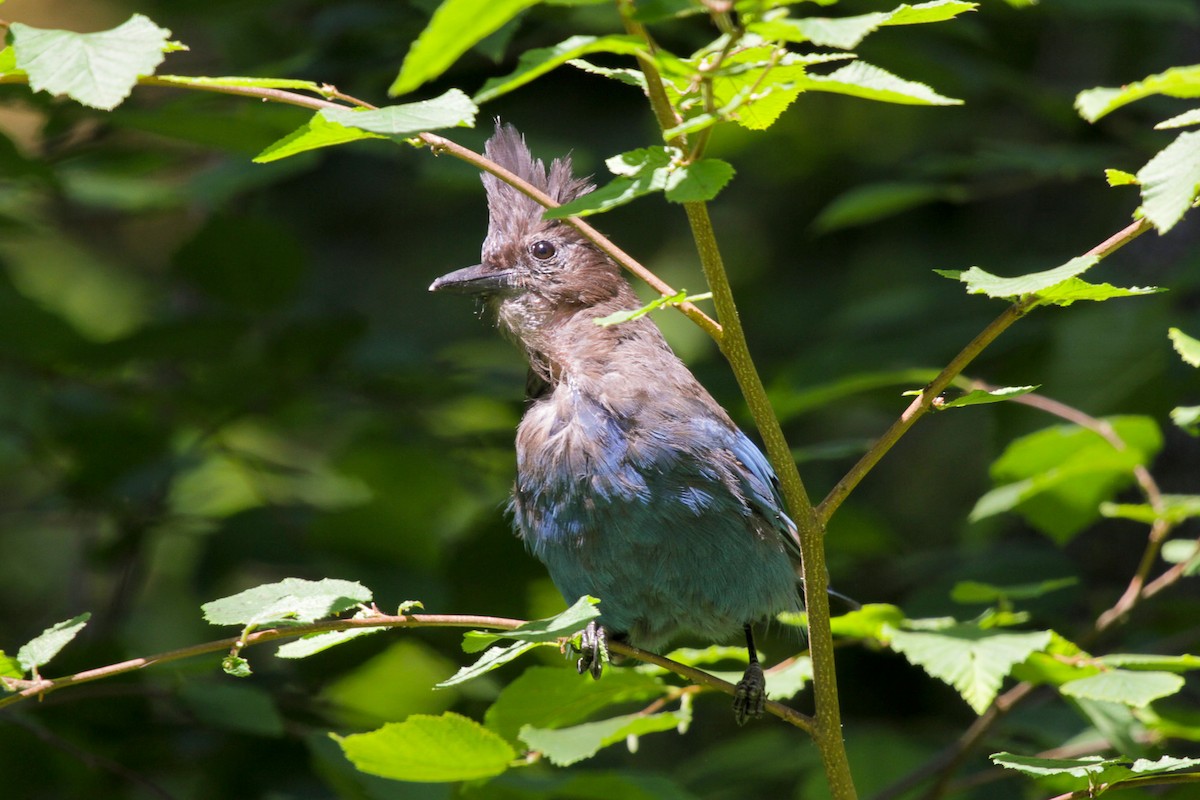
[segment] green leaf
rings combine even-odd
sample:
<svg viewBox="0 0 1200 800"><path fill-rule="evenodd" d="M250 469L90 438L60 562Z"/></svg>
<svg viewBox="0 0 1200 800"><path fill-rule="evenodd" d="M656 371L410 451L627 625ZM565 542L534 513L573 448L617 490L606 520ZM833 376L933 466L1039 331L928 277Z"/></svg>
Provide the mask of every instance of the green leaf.
<svg viewBox="0 0 1200 800"><path fill-rule="evenodd" d="M256 163L268 163L314 149L365 139L382 139L388 137L356 128L349 127L330 121L318 111L304 125L270 145L252 159Z"/></svg>
<svg viewBox="0 0 1200 800"><path fill-rule="evenodd" d="M711 299L711 292L694 295L688 295L685 290L681 290L673 295L658 297L637 309L617 311L594 320L595 324L605 327L639 318L653 311L669 306L674 306L686 302L695 302L701 300Z"/></svg>
<svg viewBox="0 0 1200 800"><path fill-rule="evenodd" d="M1148 96L1159 94L1180 98L1200 97L1200 64L1195 66L1177 67L1118 88L1099 87L1079 92L1074 105L1083 118L1090 122L1094 122L1112 111L1125 105Z"/></svg>
<svg viewBox="0 0 1200 800"><path fill-rule="evenodd" d="M1163 130L1200 124L1200 109L1193 109L1163 121L1154 126L1156 130Z"/></svg>
<svg viewBox="0 0 1200 800"><path fill-rule="evenodd" d="M435 688L446 688L472 680L485 674L519 657L533 648L546 645L533 642L515 642L507 645L488 648L479 659L472 664L461 668L451 677L437 684Z"/></svg>
<svg viewBox="0 0 1200 800"><path fill-rule="evenodd" d="M1101 506L1101 512L1104 517L1129 519L1151 525L1161 519L1174 525L1191 518L1200 517L1200 495L1161 495L1160 500L1160 508L1157 510L1149 504L1124 504L1106 503Z"/></svg>
<svg viewBox="0 0 1200 800"><path fill-rule="evenodd" d="M327 120L344 126L395 137L405 137L424 132L453 127L473 127L478 108L465 93L457 89L451 89L438 97L428 100L362 111L345 108L326 108L318 113Z"/></svg>
<svg viewBox="0 0 1200 800"><path fill-rule="evenodd" d="M347 758L362 772L396 780L419 782L446 782L484 779L506 772L517 753L505 740L472 720L449 711L440 716L413 715L401 723L389 723L372 732L341 737L333 735Z"/></svg>
<svg viewBox="0 0 1200 800"><path fill-rule="evenodd" d="M524 85L569 61L591 53L611 53L631 56L646 52L646 45L638 36L614 35L602 37L579 35L571 37L552 47L534 49L523 53L514 72L506 76L489 79L473 98L475 103L482 104Z"/></svg>
<svg viewBox="0 0 1200 800"><path fill-rule="evenodd" d="M1074 777L1083 777L1099 775L1107 769L1126 763L1121 759L1105 759L1099 756L1089 756L1073 759L1059 759L1025 756L1003 752L990 755L991 760L999 766L1016 770L1028 775L1035 776L1068 775Z"/></svg>
<svg viewBox="0 0 1200 800"><path fill-rule="evenodd" d="M1077 301L1103 301L1116 298L1141 296L1163 292L1167 289L1156 287L1116 287L1106 283L1092 284L1077 278L1069 278L1065 281L1038 293L1039 302L1043 305L1052 305L1067 306Z"/></svg>
<svg viewBox="0 0 1200 800"><path fill-rule="evenodd" d="M78 635L90 618L90 612L86 612L71 619L55 624L27 643L18 650L17 661L25 674L48 663L64 647Z"/></svg>
<svg viewBox="0 0 1200 800"><path fill-rule="evenodd" d="M400 72L388 91L391 96L404 94L441 75L464 53L529 7L537 4L540 0L444 0L434 13L429 24L414 43L404 60Z"/></svg>
<svg viewBox="0 0 1200 800"><path fill-rule="evenodd" d="M1051 641L1049 646L1042 651L1034 652L1022 663L1014 666L1011 672L1013 678L1020 681L1056 686L1078 679L1100 673L1100 668L1090 661L1090 657L1075 644L1051 630Z"/></svg>
<svg viewBox="0 0 1200 800"><path fill-rule="evenodd" d="M619 703L650 700L664 695L668 688L658 677L629 669L606 670L599 681L580 675L572 668L537 666L528 669L519 677L503 689L484 716L484 725L512 742L517 742L519 731L526 725L543 729L556 729L581 722L600 710Z"/></svg>
<svg viewBox="0 0 1200 800"><path fill-rule="evenodd" d="M807 75L799 83L806 89L847 95L876 101L910 105L961 105L962 100L942 96L925 84L900 78L883 69L861 61L855 61L827 75Z"/></svg>
<svg viewBox="0 0 1200 800"><path fill-rule="evenodd" d="M1157 699L1175 694L1184 687L1184 678L1171 672L1115 669L1062 684L1059 689L1063 695L1119 704L1140 708Z"/></svg>
<svg viewBox="0 0 1200 800"><path fill-rule="evenodd" d="M987 604L1006 601L1033 599L1077 584L1079 579L1072 577L1046 580L1036 583L1000 586L973 581L961 581L954 586L951 592L951 598L954 602L962 604Z"/></svg>
<svg viewBox="0 0 1200 800"><path fill-rule="evenodd" d="M1135 175L1121 170L1108 168L1110 169L1105 169L1105 174L1106 180L1109 186L1132 185L1137 185L1137 179Z"/></svg>
<svg viewBox="0 0 1200 800"><path fill-rule="evenodd" d="M1151 670L1171 672L1184 672L1196 670L1200 670L1200 656L1186 654L1174 655L1140 654L1110 654L1099 657L1096 661L1108 667L1118 667L1133 670Z"/></svg>
<svg viewBox="0 0 1200 800"><path fill-rule="evenodd" d="M156 25L147 17L136 13L123 24L111 30L84 34L61 30L38 29L21 23L13 23L10 28L17 67L28 73L30 87L35 91L45 91L53 95L66 95L84 105L110 111L129 96L139 76L152 74L163 60L171 32Z"/></svg>
<svg viewBox="0 0 1200 800"><path fill-rule="evenodd" d="M1194 436L1200 435L1200 406L1180 406L1171 410L1170 417L1175 425Z"/></svg>
<svg viewBox="0 0 1200 800"><path fill-rule="evenodd" d="M372 596L370 590L355 582L335 579L317 581L289 578L277 583L262 585L204 604L202 608L205 620L214 625L249 625L260 626L267 623L310 622L332 616L371 600Z"/></svg>
<svg viewBox="0 0 1200 800"><path fill-rule="evenodd" d="M978 4L959 0L934 0L916 5L903 4L889 12L876 12L854 16L838 18L811 17L798 19L779 17L749 25L748 30L767 39L794 42L811 42L817 45L852 50L869 34L883 26L916 24L945 21L967 11L974 10Z"/></svg>
<svg viewBox="0 0 1200 800"><path fill-rule="evenodd" d="M1060 543L1066 543L1079 531L1100 517L1099 506L1132 481L1134 467L1146 465L1162 446L1162 436L1154 420L1144 417L1112 417L1105 420L1128 447L1119 451L1096 432L1073 425L1054 426L1020 438L1011 443L991 467L992 479L998 486L980 498L971 514L973 521L1015 509L1030 523Z"/></svg>
<svg viewBox="0 0 1200 800"><path fill-rule="evenodd" d="M628 68L607 68L596 65L582 59L572 59L565 62L569 65L586 72L615 80L644 90L646 86L644 74L639 70Z"/></svg>
<svg viewBox="0 0 1200 800"><path fill-rule="evenodd" d="M512 630L491 632L469 631L464 635L463 646L464 652L477 652L502 639L510 639L523 642L538 643L550 643L579 632L592 620L600 616L600 612L595 606L601 601L589 596L580 597L570 608L553 617L530 621Z"/></svg>
<svg viewBox="0 0 1200 800"><path fill-rule="evenodd" d="M1183 539L1174 539L1163 544L1161 551L1161 555L1164 561L1175 564L1186 563L1184 574L1190 576L1200 573L1200 547L1195 540Z"/></svg>
<svg viewBox="0 0 1200 800"><path fill-rule="evenodd" d="M948 401L935 403L934 407L938 410L1001 402L1030 393L1038 389L1040 385L1031 385L1027 386L1006 387L989 390L976 389Z"/></svg>
<svg viewBox="0 0 1200 800"><path fill-rule="evenodd" d="M1179 328L1171 327L1168 332L1169 337L1175 350L1186 363L1194 367L1200 367L1200 341L1184 333Z"/></svg>
<svg viewBox="0 0 1200 800"><path fill-rule="evenodd" d="M938 202L960 202L967 198L966 190L952 184L904 182L881 182L851 189L838 196L822 209L812 223L813 228L820 232L827 232L877 221L929 203Z"/></svg>
<svg viewBox="0 0 1200 800"><path fill-rule="evenodd" d="M982 629L975 625L962 623L935 631L892 630L890 646L905 656L907 660L954 687L978 714L982 714L993 701L1004 679L1015 665L1025 661L1031 653L1047 648L1051 642L1051 631L1013 633Z"/></svg>
<svg viewBox="0 0 1200 800"><path fill-rule="evenodd" d="M298 659L307 657L361 637L382 631L384 627L368 627L337 631L331 631L320 633L310 634L299 639L281 645L276 652L277 657L291 659Z"/></svg>
<svg viewBox="0 0 1200 800"><path fill-rule="evenodd" d="M0 49L0 76L7 75L23 75L24 71L17 68L15 50L10 46Z"/></svg>
<svg viewBox="0 0 1200 800"><path fill-rule="evenodd" d="M1081 274L1099 262L1098 256L1083 256L1074 258L1061 266L1045 271L1009 278L1003 278L992 274L976 266L962 272L935 270L938 274L956 279L966 284L968 294L982 294L993 298L1016 299L1036 294Z"/></svg>
<svg viewBox="0 0 1200 800"><path fill-rule="evenodd" d="M649 715L636 713L570 727L551 730L525 725L520 732L520 739L532 749L540 752L556 766L568 766L592 756L602 748L617 742L649 733L684 728L691 722L690 708L685 704L680 710Z"/></svg>
<svg viewBox="0 0 1200 800"><path fill-rule="evenodd" d="M767 697L772 700L779 701L785 701L792 698L805 688L813 679L813 667L811 658L804 656L794 658L787 666L780 668L774 668L766 673L767 689Z"/></svg>
<svg viewBox="0 0 1200 800"><path fill-rule="evenodd" d="M666 197L669 201L678 203L701 202L713 199L734 176L734 168L729 163L716 159L701 159L671 171L666 184Z"/></svg>
<svg viewBox="0 0 1200 800"><path fill-rule="evenodd" d="M222 670L227 674L233 677L241 678L245 678L252 675L252 670L247 659L240 656L228 655L222 659Z"/></svg>
<svg viewBox="0 0 1200 800"><path fill-rule="evenodd" d="M1192 205L1200 188L1200 132L1185 132L1151 159L1137 173L1143 200L1142 211L1160 233L1165 233L1175 225Z"/></svg>
<svg viewBox="0 0 1200 800"><path fill-rule="evenodd" d="M905 620L904 612L896 606L888 604L866 604L862 608L831 618L831 627L834 636L862 639L882 640L886 628L898 628Z"/></svg>
<svg viewBox="0 0 1200 800"><path fill-rule="evenodd" d="M25 673L20 663L17 659L7 655L3 650L0 650L0 678L22 678ZM0 688L7 688L6 684L0 683Z"/></svg>
<svg viewBox="0 0 1200 800"><path fill-rule="evenodd" d="M226 86L250 88L264 88L307 91L323 96L327 93L322 85L309 80L235 76L214 77L171 75L158 75L158 80L186 86L205 87L215 87Z"/></svg>

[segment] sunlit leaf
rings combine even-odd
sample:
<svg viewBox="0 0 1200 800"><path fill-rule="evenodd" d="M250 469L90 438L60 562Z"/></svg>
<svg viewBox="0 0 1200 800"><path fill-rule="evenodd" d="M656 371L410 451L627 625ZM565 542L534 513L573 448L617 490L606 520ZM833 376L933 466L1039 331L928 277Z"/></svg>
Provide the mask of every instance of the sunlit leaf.
<svg viewBox="0 0 1200 800"><path fill-rule="evenodd" d="M1200 109L1193 109L1163 121L1155 125L1155 129L1162 130L1195 125L1200 124Z"/></svg>
<svg viewBox="0 0 1200 800"><path fill-rule="evenodd" d="M123 24L111 30L84 34L61 30L38 29L19 22L10 25L16 66L28 73L30 86L35 91L45 91L53 95L66 95L82 104L109 111L128 97L140 76L153 74L169 46L170 31L159 27L143 15L135 14Z"/></svg>
<svg viewBox="0 0 1200 800"><path fill-rule="evenodd" d="M55 624L21 647L17 654L17 661L22 669L27 672L46 664L80 633L90 618L90 612L86 612L71 619Z"/></svg>
<svg viewBox="0 0 1200 800"><path fill-rule="evenodd" d="M579 632L592 620L596 619L601 614L597 606L600 601L593 597L585 596L580 598L569 608L554 617L526 622L520 626L511 630L491 632L469 631L464 635L463 648L465 652L477 652L502 639L510 639L521 642L540 643L552 642Z"/></svg>
<svg viewBox="0 0 1200 800"><path fill-rule="evenodd" d="M1167 332L1175 350L1185 362L1194 367L1200 367L1200 341L1186 334L1178 328L1173 327Z"/></svg>
<svg viewBox="0 0 1200 800"><path fill-rule="evenodd" d="M855 61L827 75L806 75L800 84L808 90L829 92L848 95L870 100L911 105L960 105L963 101L941 95L925 84L903 79L883 69L861 61Z"/></svg>
<svg viewBox="0 0 1200 800"><path fill-rule="evenodd" d="M836 18L808 17L801 18L781 17L751 24L748 30L765 38L793 42L811 42L817 45L852 50L869 34L883 26L902 25L936 22L948 20L964 12L974 10L978 4L959 0L933 0L915 5L903 4L889 12L874 12L855 16Z"/></svg>
<svg viewBox="0 0 1200 800"><path fill-rule="evenodd" d="M279 582L258 586L230 596L204 604L202 608L206 621L215 625L260 625L270 622L309 622L328 617L370 601L372 597L371 591L356 582L334 579L315 581L293 578L289 578Z"/></svg>
<svg viewBox="0 0 1200 800"><path fill-rule="evenodd" d="M303 126L268 146L252 160L256 163L267 163L315 149L365 139L383 139L388 137L357 128L352 128L330 121L320 113L316 113Z"/></svg>
<svg viewBox="0 0 1200 800"><path fill-rule="evenodd" d="M1164 561L1175 564L1185 564L1184 575L1193 575L1200 574L1200 547L1194 539L1174 539L1164 543L1161 550L1161 555Z"/></svg>
<svg viewBox="0 0 1200 800"><path fill-rule="evenodd" d="M1138 171L1137 178L1142 188L1142 212L1161 234L1171 229L1192 206L1200 189L1200 132L1186 132L1157 154Z"/></svg>
<svg viewBox="0 0 1200 800"><path fill-rule="evenodd" d="M947 401L935 403L934 407L938 409L946 409L1002 402L1036 391L1039 385L1031 385L1027 386L1006 387L989 390L976 389Z"/></svg>
<svg viewBox="0 0 1200 800"><path fill-rule="evenodd" d="M1083 91L1077 95L1075 105L1081 116L1090 122L1094 122L1116 109L1145 97L1158 94L1181 98L1200 97L1200 65L1171 68L1162 73L1151 75L1140 81L1133 82L1119 88L1100 87Z"/></svg>
<svg viewBox="0 0 1200 800"><path fill-rule="evenodd" d="M506 76L489 79L473 98L475 103L482 104L522 86L573 59L592 53L611 53L629 55L645 52L646 45L640 38L632 36L614 35L602 37L577 35L551 47L529 50L522 54L514 71Z"/></svg>
<svg viewBox="0 0 1200 800"><path fill-rule="evenodd" d="M595 722L551 730L526 725L519 732L520 739L532 749L541 753L557 766L567 766L590 757L604 747L634 737L650 733L671 730L687 726L691 720L690 706L684 705L680 710L653 714L636 713Z"/></svg>
<svg viewBox="0 0 1200 800"><path fill-rule="evenodd" d="M363 111L344 108L325 108L319 113L329 121L378 134L402 137L424 132L453 127L473 127L478 108L465 93L456 89L452 89L433 99Z"/></svg>
<svg viewBox="0 0 1200 800"><path fill-rule="evenodd" d="M1171 672L1112 669L1092 676L1068 682L1058 688L1064 695L1120 704L1138 708L1146 706L1151 701L1175 694L1184 687L1184 678Z"/></svg>
<svg viewBox="0 0 1200 800"><path fill-rule="evenodd" d="M1105 169L1106 182L1109 186L1132 185L1137 185L1137 177L1133 174L1120 170L1119 169Z"/></svg>
<svg viewBox="0 0 1200 800"><path fill-rule="evenodd" d="M400 72L388 91L391 96L404 94L439 76L464 53L529 7L537 4L541 0L444 0L434 13L428 25L419 36L404 59Z"/></svg>
<svg viewBox="0 0 1200 800"><path fill-rule="evenodd" d="M1106 503L1101 506L1101 513L1107 517L1128 519L1149 524L1161 520L1176 524L1193 517L1200 517L1200 495L1160 495L1158 509L1148 503L1136 504L1126 504Z"/></svg>
<svg viewBox="0 0 1200 800"><path fill-rule="evenodd" d="M440 716L414 715L402 722L387 724L372 732L341 737L333 736L348 759L362 772L396 780L419 782L444 782L476 780L502 774L518 754L503 738L470 719L448 711Z"/></svg>

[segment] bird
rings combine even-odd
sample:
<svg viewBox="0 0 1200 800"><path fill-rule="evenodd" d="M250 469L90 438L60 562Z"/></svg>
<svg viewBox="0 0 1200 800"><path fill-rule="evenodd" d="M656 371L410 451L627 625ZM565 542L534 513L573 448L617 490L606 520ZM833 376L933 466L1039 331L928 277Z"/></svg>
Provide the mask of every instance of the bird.
<svg viewBox="0 0 1200 800"><path fill-rule="evenodd" d="M436 278L429 291L474 295L493 312L499 328L523 350L528 362L526 409L516 432L516 476L509 508L515 530L569 603L587 594L599 598L600 616L582 632L578 669L599 678L609 639L654 651L684 633L718 643L744 632L749 664L733 698L736 723L764 714L766 681L755 646L752 626L781 612L801 610L797 571L802 557L795 525L785 512L775 473L766 458L671 349L649 315L612 325L596 324L600 318L642 305L616 263L566 221L543 218L544 207L490 173L483 173L489 225L479 263ZM520 131L497 120L495 132L485 144L485 156L563 205L594 190L588 178L575 178L569 155L547 165L533 157Z"/></svg>

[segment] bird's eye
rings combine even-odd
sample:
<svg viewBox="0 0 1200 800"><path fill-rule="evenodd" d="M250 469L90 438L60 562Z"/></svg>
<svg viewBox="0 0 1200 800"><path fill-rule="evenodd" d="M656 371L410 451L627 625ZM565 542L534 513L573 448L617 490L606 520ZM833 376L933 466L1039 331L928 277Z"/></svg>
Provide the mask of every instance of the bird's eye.
<svg viewBox="0 0 1200 800"><path fill-rule="evenodd" d="M533 256L540 260L546 260L554 256L556 252L555 246L551 243L544 240L534 242L530 249Z"/></svg>

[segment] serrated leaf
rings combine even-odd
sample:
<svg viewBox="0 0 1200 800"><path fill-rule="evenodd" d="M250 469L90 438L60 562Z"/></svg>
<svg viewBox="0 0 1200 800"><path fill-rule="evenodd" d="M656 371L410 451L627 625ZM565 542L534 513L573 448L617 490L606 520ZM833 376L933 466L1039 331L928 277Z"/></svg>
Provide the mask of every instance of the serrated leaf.
<svg viewBox="0 0 1200 800"><path fill-rule="evenodd" d="M1158 510L1148 504L1126 504L1106 503L1101 506L1101 512L1105 517L1129 519L1151 525L1161 519L1175 525L1189 518L1200 517L1200 495L1161 495Z"/></svg>
<svg viewBox="0 0 1200 800"><path fill-rule="evenodd" d="M504 688L485 714L484 725L514 743L522 727L528 725L536 728L555 729L579 723L599 711L612 705L633 701L645 701L662 696L669 688L658 677L629 669L606 670L599 681L580 675L572 668L537 666L528 669L519 677Z"/></svg>
<svg viewBox="0 0 1200 800"><path fill-rule="evenodd" d="M18 650L17 661L25 674L46 664L71 641L75 638L86 625L91 615L89 611L70 619L56 624L45 630Z"/></svg>
<svg viewBox="0 0 1200 800"><path fill-rule="evenodd" d="M348 759L362 772L395 780L419 782L443 782L477 780L492 777L506 771L518 754L505 740L472 720L447 711L440 716L414 715L400 723L389 723L372 732L341 737L333 736Z"/></svg>
<svg viewBox="0 0 1200 800"><path fill-rule="evenodd" d="M463 648L465 652L478 652L493 643L502 639L510 639L523 642L540 643L554 642L561 638L573 635L581 630L592 620L600 616L600 611L596 606L601 601L589 596L580 597L570 608L553 617L530 621L510 630L493 632L469 631L464 635Z"/></svg>
<svg viewBox="0 0 1200 800"><path fill-rule="evenodd" d="M1016 633L987 630L965 623L935 631L914 631L895 629L890 632L890 647L931 675L953 686L977 714L982 714L995 698L1004 679L1015 665L1025 661L1031 653L1047 648L1051 642L1051 631Z"/></svg>
<svg viewBox="0 0 1200 800"><path fill-rule="evenodd" d="M1074 759L1059 759L1025 756L1004 752L990 755L992 762L1000 766L1034 776L1067 775L1080 778L1099 774L1112 767L1127 763L1120 759L1105 759L1099 756L1086 756Z"/></svg>
<svg viewBox="0 0 1200 800"><path fill-rule="evenodd" d="M665 189L666 199L677 203L702 202L713 199L728 183L734 175L734 168L729 163L716 159L702 159L682 166L670 172Z"/></svg>
<svg viewBox="0 0 1200 800"><path fill-rule="evenodd" d="M451 677L437 684L435 688L446 688L472 680L514 660L535 647L544 646L538 643L530 642L515 642L507 645L491 647L484 651L483 655L470 665L462 667Z"/></svg>
<svg viewBox="0 0 1200 800"><path fill-rule="evenodd" d="M317 581L289 578L279 582L258 586L228 597L209 602L202 606L205 620L214 625L250 625L259 626L269 623L310 622L332 616L371 600L372 596L370 590L355 582L335 579Z"/></svg>
<svg viewBox="0 0 1200 800"><path fill-rule="evenodd" d="M690 708L685 705L680 710L647 715L637 713L565 728L551 730L525 726L520 731L519 736L530 748L539 752L557 766L567 766L590 757L604 747L625 740L629 737L684 727L690 724L691 717Z"/></svg>
<svg viewBox="0 0 1200 800"><path fill-rule="evenodd" d="M393 137L405 137L424 132L454 127L473 127L478 108L465 93L457 89L452 89L433 99L363 111L346 108L325 108L318 113L327 120L344 126Z"/></svg>
<svg viewBox="0 0 1200 800"><path fill-rule="evenodd" d="M945 21L967 11L974 10L978 4L959 0L935 0L915 5L903 4L889 12L875 12L855 16L836 18L807 17L797 19L782 17L748 25L748 30L765 38L798 43L807 41L820 46L853 49L869 34L883 26L904 25Z"/></svg>
<svg viewBox="0 0 1200 800"><path fill-rule="evenodd" d="M608 53L631 56L647 52L645 43L638 36L616 35L600 37L585 35L573 36L554 46L526 51L520 56L516 69L507 76L489 79L473 98L475 103L483 104L530 82L569 61L593 53Z"/></svg>
<svg viewBox="0 0 1200 800"><path fill-rule="evenodd" d="M767 687L766 691L768 699L779 701L785 701L792 698L806 687L813 679L813 667L811 658L804 656L794 658L786 667L772 669L766 673Z"/></svg>
<svg viewBox="0 0 1200 800"><path fill-rule="evenodd" d="M951 598L955 603L968 604L995 603L1001 601L1008 601L1033 599L1077 584L1079 579L1072 577L1045 580L1037 583L1000 586L974 581L962 581L954 585L951 591Z"/></svg>
<svg viewBox="0 0 1200 800"><path fill-rule="evenodd" d="M228 655L223 658L221 663L222 669L225 673L233 677L242 678L250 677L253 673L248 660L243 657L232 655Z"/></svg>
<svg viewBox="0 0 1200 800"><path fill-rule="evenodd" d="M1175 425L1191 435L1195 436L1200 435L1200 406L1182 406L1171 409L1170 413L1170 418Z"/></svg>
<svg viewBox="0 0 1200 800"><path fill-rule="evenodd" d="M948 401L936 403L934 407L938 410L1001 402L1036 391L1040 385L1030 385L1028 386L1006 387L989 390L976 389Z"/></svg>
<svg viewBox="0 0 1200 800"><path fill-rule="evenodd" d="M1142 210L1145 216L1161 234L1169 231L1192 205L1200 188L1200 132L1184 132L1177 139L1157 154L1138 171L1137 178L1141 186L1143 203Z"/></svg>
<svg viewBox="0 0 1200 800"><path fill-rule="evenodd" d="M982 294L993 298L1016 299L1042 291L1083 273L1099 262L1099 258L1095 256L1083 256L1074 258L1061 266L1045 271L1008 278L996 276L976 266L964 271L958 272L935 270L938 274L958 280L966 285L969 294Z"/></svg>
<svg viewBox="0 0 1200 800"><path fill-rule="evenodd" d="M1175 564L1186 563L1184 574L1190 576L1200 573L1200 547L1195 540L1175 539L1165 542L1161 550L1161 555L1164 561Z"/></svg>
<svg viewBox="0 0 1200 800"><path fill-rule="evenodd" d="M1106 283L1093 284L1073 277L1057 285L1036 293L1040 304L1066 306L1078 301L1103 301L1116 298L1142 296L1159 293L1167 290L1159 287L1116 287Z"/></svg>
<svg viewBox="0 0 1200 800"><path fill-rule="evenodd" d="M19 75L24 74L23 70L17 69L15 53L11 45L0 49L0 76L5 75Z"/></svg>
<svg viewBox="0 0 1200 800"><path fill-rule="evenodd" d="M941 95L925 84L903 79L883 69L862 61L855 61L827 75L806 75L800 83L808 90L843 94L876 101L910 105L960 105L963 101Z"/></svg>
<svg viewBox="0 0 1200 800"><path fill-rule="evenodd" d="M464 53L529 7L538 4L539 0L444 0L434 13L429 24L419 36L404 59L400 72L388 91L391 96L404 94L441 75Z"/></svg>
<svg viewBox="0 0 1200 800"><path fill-rule="evenodd" d="M307 657L361 637L382 631L384 627L368 627L311 634L281 645L276 652L276 657L290 659L298 659Z"/></svg>
<svg viewBox="0 0 1200 800"><path fill-rule="evenodd" d="M356 128L347 127L328 120L320 113L316 113L302 126L286 136L274 142L252 159L256 163L268 163L311 150L366 139L382 139L388 137Z"/></svg>
<svg viewBox="0 0 1200 800"><path fill-rule="evenodd" d="M1184 678L1171 672L1114 669L1062 684L1058 689L1064 695L1140 708L1157 699L1175 694L1184 687Z"/></svg>
<svg viewBox="0 0 1200 800"><path fill-rule="evenodd" d="M1194 367L1200 367L1200 341L1184 333L1179 328L1171 327L1168 332L1169 337L1175 350L1186 363Z"/></svg>
<svg viewBox="0 0 1200 800"><path fill-rule="evenodd" d="M1170 118L1159 123L1154 126L1156 130L1162 130L1183 127L1200 124L1200 109L1193 109L1191 110Z"/></svg>
<svg viewBox="0 0 1200 800"><path fill-rule="evenodd" d="M630 321L646 315L655 310L684 303L710 299L713 295L709 292L689 296L684 289L672 295L668 296L661 296L636 309L618 311L608 315L593 320L595 324L605 327Z"/></svg>
<svg viewBox="0 0 1200 800"><path fill-rule="evenodd" d="M1200 97L1200 65L1176 67L1118 88L1100 87L1079 92L1074 105L1082 117L1090 122L1094 122L1116 109L1145 97L1158 94L1181 98Z"/></svg>
<svg viewBox="0 0 1200 800"><path fill-rule="evenodd" d="M629 68L607 68L596 65L582 59L572 59L565 62L569 65L586 72L615 80L638 88L645 89L646 83L644 75L640 70Z"/></svg>
<svg viewBox="0 0 1200 800"><path fill-rule="evenodd" d="M1137 185L1137 179L1135 175L1121 170L1109 168L1105 170L1106 183L1110 186L1133 185Z"/></svg>
<svg viewBox="0 0 1200 800"><path fill-rule="evenodd" d="M61 30L40 29L19 23L10 25L16 66L28 74L30 87L35 91L45 91L53 95L66 95L84 105L110 111L129 96L140 75L151 75L164 58L164 52L169 46L170 31L159 27L143 15L135 14L122 25L107 31L83 34Z"/></svg>

